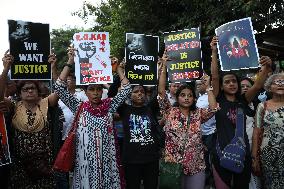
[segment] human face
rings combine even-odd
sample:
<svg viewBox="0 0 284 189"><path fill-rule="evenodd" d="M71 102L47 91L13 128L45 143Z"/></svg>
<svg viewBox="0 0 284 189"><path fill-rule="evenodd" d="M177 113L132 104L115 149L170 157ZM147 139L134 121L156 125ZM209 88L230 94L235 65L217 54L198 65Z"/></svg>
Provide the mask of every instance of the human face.
<svg viewBox="0 0 284 189"><path fill-rule="evenodd" d="M279 76L275 77L271 84L271 86L270 90L273 95L284 95L284 76Z"/></svg>
<svg viewBox="0 0 284 189"><path fill-rule="evenodd" d="M15 32L14 32L11 34L14 39L24 41L28 39L30 34L30 28L28 23L26 22L21 21L17 21L17 24Z"/></svg>
<svg viewBox="0 0 284 189"><path fill-rule="evenodd" d="M32 101L37 100L38 96L38 90L35 84L33 83L26 83L21 89L21 94L20 94L22 101Z"/></svg>
<svg viewBox="0 0 284 189"><path fill-rule="evenodd" d="M196 91L197 93L201 93L201 89L202 81L198 80L197 82L196 80Z"/></svg>
<svg viewBox="0 0 284 189"><path fill-rule="evenodd" d="M225 94L232 95L236 94L238 90L238 85L236 76L231 74L228 74L223 77L222 89L223 89Z"/></svg>
<svg viewBox="0 0 284 189"><path fill-rule="evenodd" d="M145 91L143 87L141 86L135 86L132 91L131 96L132 105L135 106L140 107L144 105L145 101Z"/></svg>
<svg viewBox="0 0 284 189"><path fill-rule="evenodd" d="M180 87L180 84L175 83L171 83L169 89L171 95L175 96L176 93L178 88Z"/></svg>
<svg viewBox="0 0 284 189"><path fill-rule="evenodd" d="M102 95L103 92L102 87L101 85L92 84L87 87L86 95L91 103L92 103L93 106L97 106L101 101Z"/></svg>
<svg viewBox="0 0 284 189"><path fill-rule="evenodd" d="M253 87L252 86L251 84L248 80L245 80L241 81L241 92L242 94L247 92L249 88Z"/></svg>
<svg viewBox="0 0 284 189"><path fill-rule="evenodd" d="M179 95L177 101L178 99L178 103L180 107L184 108L188 108L193 104L194 100L193 92L189 89L183 89Z"/></svg>
<svg viewBox="0 0 284 189"><path fill-rule="evenodd" d="M17 89L16 84L14 81L11 80L7 82L6 93L5 92L6 96L12 96L16 93Z"/></svg>
<svg viewBox="0 0 284 189"><path fill-rule="evenodd" d="M201 82L200 88L199 89L201 94L204 94L206 92L206 88L209 86L207 86L210 78L208 77L210 76L203 76Z"/></svg>

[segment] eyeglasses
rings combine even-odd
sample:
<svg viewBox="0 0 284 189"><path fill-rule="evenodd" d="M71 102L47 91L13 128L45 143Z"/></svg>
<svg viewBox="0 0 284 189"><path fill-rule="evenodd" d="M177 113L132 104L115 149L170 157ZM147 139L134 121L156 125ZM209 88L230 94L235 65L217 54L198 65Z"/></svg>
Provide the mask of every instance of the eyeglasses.
<svg viewBox="0 0 284 189"><path fill-rule="evenodd" d="M282 79L276 79L278 80L274 80L272 83L272 84L279 85L284 85L284 80Z"/></svg>
<svg viewBox="0 0 284 189"><path fill-rule="evenodd" d="M32 92L38 89L35 87L24 87L26 88L22 88L21 91L24 92L32 91Z"/></svg>

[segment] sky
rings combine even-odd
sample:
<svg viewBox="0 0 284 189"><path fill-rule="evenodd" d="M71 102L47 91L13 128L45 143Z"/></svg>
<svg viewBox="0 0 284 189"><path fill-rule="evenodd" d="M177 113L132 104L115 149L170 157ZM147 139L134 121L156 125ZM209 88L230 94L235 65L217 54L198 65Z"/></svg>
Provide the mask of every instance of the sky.
<svg viewBox="0 0 284 189"><path fill-rule="evenodd" d="M8 33L8 26L7 21L8 19L17 20L29 21L33 22L46 23L50 24L50 30L55 29L67 27L82 27L87 29L89 26L84 24L84 23L79 17L70 15L72 12L78 10L82 7L84 0L0 0L0 53L1 61L5 51L9 48ZM97 4L102 0L86 0L93 4ZM0 66L0 75L3 68L2 60Z"/></svg>

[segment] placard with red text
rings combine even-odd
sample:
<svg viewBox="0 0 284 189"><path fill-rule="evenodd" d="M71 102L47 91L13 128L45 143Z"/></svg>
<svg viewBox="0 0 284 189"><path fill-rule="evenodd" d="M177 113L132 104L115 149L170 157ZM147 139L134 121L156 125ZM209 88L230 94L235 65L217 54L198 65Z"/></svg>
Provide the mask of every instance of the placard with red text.
<svg viewBox="0 0 284 189"><path fill-rule="evenodd" d="M80 32L73 35L74 44L74 48L77 48L75 59L75 66L76 84L79 85L100 84L113 83L112 69L110 57L110 53L109 34L108 32Z"/></svg>

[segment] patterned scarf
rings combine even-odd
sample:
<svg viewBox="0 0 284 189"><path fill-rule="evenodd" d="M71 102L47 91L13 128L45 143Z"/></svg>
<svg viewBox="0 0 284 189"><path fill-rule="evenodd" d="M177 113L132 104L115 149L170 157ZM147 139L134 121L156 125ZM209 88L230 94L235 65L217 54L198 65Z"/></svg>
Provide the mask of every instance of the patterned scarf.
<svg viewBox="0 0 284 189"><path fill-rule="evenodd" d="M111 100L113 99L110 98L106 98L108 99L103 99L99 105L94 108L91 103L90 101L84 102L83 106L83 110L84 109L90 113L95 116L102 117L106 115L107 115L108 111L110 107Z"/></svg>

